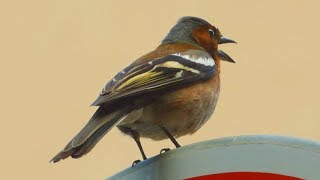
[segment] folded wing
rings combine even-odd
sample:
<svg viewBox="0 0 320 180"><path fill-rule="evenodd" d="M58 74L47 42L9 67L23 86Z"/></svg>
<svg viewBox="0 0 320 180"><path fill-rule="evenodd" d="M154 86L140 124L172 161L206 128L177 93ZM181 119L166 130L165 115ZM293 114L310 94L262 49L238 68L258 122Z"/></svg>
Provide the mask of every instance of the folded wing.
<svg viewBox="0 0 320 180"><path fill-rule="evenodd" d="M182 84L186 84L201 80L203 80L213 76L215 72L215 63L211 56L206 52L198 50L192 50L186 52L173 54L158 58L139 65L132 64L119 73L110 81L108 83L102 91L97 99L92 105L98 106L102 104L111 102L118 99L157 91L178 86Z"/></svg>

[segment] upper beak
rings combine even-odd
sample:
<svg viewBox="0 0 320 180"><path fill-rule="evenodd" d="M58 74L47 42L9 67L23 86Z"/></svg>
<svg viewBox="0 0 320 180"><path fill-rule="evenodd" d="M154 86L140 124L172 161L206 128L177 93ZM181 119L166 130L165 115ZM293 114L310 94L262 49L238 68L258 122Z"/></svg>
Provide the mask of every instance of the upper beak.
<svg viewBox="0 0 320 180"><path fill-rule="evenodd" d="M220 51L219 49L217 54L219 59L223 61L232 62L230 63L235 63L235 62L231 57L221 50Z"/></svg>
<svg viewBox="0 0 320 180"><path fill-rule="evenodd" d="M236 62L231 58L231 57L221 50L220 51L219 49L217 54L220 60L229 62L234 63ZM229 43L236 43L235 41L227 38L223 36L222 35L218 43L220 44Z"/></svg>
<svg viewBox="0 0 320 180"><path fill-rule="evenodd" d="M222 35L218 43L220 44L229 43L236 43L236 42L223 36Z"/></svg>

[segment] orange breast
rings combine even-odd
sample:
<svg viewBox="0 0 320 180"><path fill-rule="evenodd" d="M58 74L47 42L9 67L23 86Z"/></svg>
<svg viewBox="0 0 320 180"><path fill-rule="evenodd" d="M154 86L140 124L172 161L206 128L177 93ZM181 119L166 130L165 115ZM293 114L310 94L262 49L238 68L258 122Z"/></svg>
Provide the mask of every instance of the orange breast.
<svg viewBox="0 0 320 180"><path fill-rule="evenodd" d="M149 106L144 108L144 114L141 119L147 118L149 122L151 119L155 124L160 125L165 127L176 137L182 136L187 134L191 134L198 130L211 116L213 112L216 105L219 93L220 80L218 74L213 77L209 79L202 82L191 85L165 94L157 99L154 103ZM148 137L153 139L158 140L166 138L165 134L159 133L158 137ZM144 136L143 134L140 135Z"/></svg>

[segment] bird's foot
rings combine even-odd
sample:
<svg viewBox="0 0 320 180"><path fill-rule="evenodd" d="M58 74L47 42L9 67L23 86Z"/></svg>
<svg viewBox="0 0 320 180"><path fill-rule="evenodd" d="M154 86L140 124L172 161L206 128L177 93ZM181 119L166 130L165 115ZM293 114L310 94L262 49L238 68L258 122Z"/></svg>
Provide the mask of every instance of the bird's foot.
<svg viewBox="0 0 320 180"><path fill-rule="evenodd" d="M136 160L132 163L132 167L133 167L142 161L140 160Z"/></svg>
<svg viewBox="0 0 320 180"><path fill-rule="evenodd" d="M163 148L160 152L160 154L162 154L168 151L170 151L170 148Z"/></svg>

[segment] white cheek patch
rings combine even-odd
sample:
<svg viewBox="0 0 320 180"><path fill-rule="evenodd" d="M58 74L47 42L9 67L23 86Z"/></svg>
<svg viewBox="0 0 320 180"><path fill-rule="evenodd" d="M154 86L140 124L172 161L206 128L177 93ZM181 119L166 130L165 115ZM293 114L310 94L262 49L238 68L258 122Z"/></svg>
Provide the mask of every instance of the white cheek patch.
<svg viewBox="0 0 320 180"><path fill-rule="evenodd" d="M207 58L208 57L202 57L196 58L192 57L189 55L184 55L177 53L173 54L172 55L181 57L187 60L191 61L195 63L204 65L205 66L209 66L211 67L215 66L215 62L214 61L211 57Z"/></svg>

